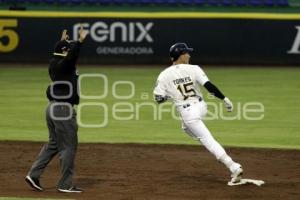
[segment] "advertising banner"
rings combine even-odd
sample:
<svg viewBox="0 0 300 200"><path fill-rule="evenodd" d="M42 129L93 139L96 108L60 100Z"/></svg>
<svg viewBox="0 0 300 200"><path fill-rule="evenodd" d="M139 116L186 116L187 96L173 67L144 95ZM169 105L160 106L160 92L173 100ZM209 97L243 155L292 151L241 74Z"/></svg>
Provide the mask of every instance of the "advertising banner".
<svg viewBox="0 0 300 200"><path fill-rule="evenodd" d="M16 11L16 15L0 13L0 62L44 63L48 61L52 54L55 42L59 40L63 29L67 29L70 35L75 41L78 37L78 31L81 24L90 33L82 48L80 62L86 64L105 65L109 64L140 65L163 65L169 63L169 47L176 42L185 42L194 49L192 56L192 63L199 64L228 65L258 65L262 64L273 65L300 65L300 16L285 18L276 17L272 18L262 16L250 18L232 15L224 16L213 15L209 16L198 15L185 17L183 13L176 15L151 14L145 15L140 14L119 16L90 14L86 16L76 15L57 15L44 14L30 15L30 12L23 15Z"/></svg>

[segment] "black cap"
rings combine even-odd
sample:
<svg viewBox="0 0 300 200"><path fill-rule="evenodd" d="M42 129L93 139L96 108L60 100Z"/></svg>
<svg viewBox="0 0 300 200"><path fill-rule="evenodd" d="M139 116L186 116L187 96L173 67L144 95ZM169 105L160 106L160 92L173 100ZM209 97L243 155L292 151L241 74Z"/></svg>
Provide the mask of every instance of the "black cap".
<svg viewBox="0 0 300 200"><path fill-rule="evenodd" d="M54 53L63 53L63 51L67 51L69 50L71 45L70 42L69 42L66 40L60 40L62 41L58 41L55 45L54 49Z"/></svg>
<svg viewBox="0 0 300 200"><path fill-rule="evenodd" d="M176 61L179 57L180 55L194 51L193 50L193 48L189 48L186 44L187 43L175 43L175 44L171 46L169 52L170 50L170 56L172 59L172 61Z"/></svg>

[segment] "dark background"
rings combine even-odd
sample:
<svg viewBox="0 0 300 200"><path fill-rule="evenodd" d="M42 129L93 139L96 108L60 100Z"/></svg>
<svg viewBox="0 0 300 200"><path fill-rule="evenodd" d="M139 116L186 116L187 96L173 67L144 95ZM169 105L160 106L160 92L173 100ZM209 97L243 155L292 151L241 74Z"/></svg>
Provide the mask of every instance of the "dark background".
<svg viewBox="0 0 300 200"><path fill-rule="evenodd" d="M295 26L300 25L299 20L233 19L116 19L107 19L87 18L83 19L67 18L13 18L18 20L18 27L12 29L18 33L20 39L18 47L13 51L9 53L0 53L0 62L46 63L52 54L54 43L59 40L62 29L68 29L71 36L73 35L72 30L74 24L81 22L87 22L92 24L98 21L102 21L108 24L115 22L139 22L146 24L153 21L154 24L149 33L153 39L153 43L144 42L138 43L121 42L118 34L116 42L110 42L96 43L89 36L83 47L80 62L86 64L118 64L135 65L144 64L148 65L169 63L169 47L176 42L185 42L190 46L194 48L193 57L193 62L201 64L217 64L255 65L263 64L270 65L300 65L300 54L288 54L287 51L291 49L297 33ZM124 47L139 46L151 47L154 52L152 55L99 55L95 52L98 46L120 46ZM2 37L0 40L5 43L6 38Z"/></svg>

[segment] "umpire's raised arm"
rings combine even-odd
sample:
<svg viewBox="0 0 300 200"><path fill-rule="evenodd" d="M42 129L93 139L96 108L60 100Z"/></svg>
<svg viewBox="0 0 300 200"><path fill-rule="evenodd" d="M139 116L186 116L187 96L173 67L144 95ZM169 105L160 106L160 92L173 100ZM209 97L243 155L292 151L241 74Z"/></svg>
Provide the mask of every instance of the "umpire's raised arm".
<svg viewBox="0 0 300 200"><path fill-rule="evenodd" d="M83 43L88 33L85 29L84 31L82 24L79 31L79 37L78 41L71 41L70 44L70 48L67 55L65 59L69 61L71 61L76 62L78 58L80 51L81 44ZM66 35L65 37L64 36L64 31L62 37L63 38L65 38L65 40L67 40L69 38L67 34Z"/></svg>

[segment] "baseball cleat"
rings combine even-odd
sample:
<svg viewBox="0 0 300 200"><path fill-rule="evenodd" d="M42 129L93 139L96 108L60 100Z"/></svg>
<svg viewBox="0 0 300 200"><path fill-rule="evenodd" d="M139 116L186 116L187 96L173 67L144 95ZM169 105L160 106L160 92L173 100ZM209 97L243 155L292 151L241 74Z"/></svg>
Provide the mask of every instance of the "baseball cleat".
<svg viewBox="0 0 300 200"><path fill-rule="evenodd" d="M241 180L243 172L243 170L240 166L238 169L234 171L231 175L231 181L229 182L234 183L239 183Z"/></svg>
<svg viewBox="0 0 300 200"><path fill-rule="evenodd" d="M60 192L69 193L79 193L83 192L83 190L74 186L69 189L62 189L58 188L57 190Z"/></svg>
<svg viewBox="0 0 300 200"><path fill-rule="evenodd" d="M27 176L26 175L25 180L30 186L31 187L36 190L39 191L43 191L44 189L42 188L38 179L30 177L31 176Z"/></svg>

